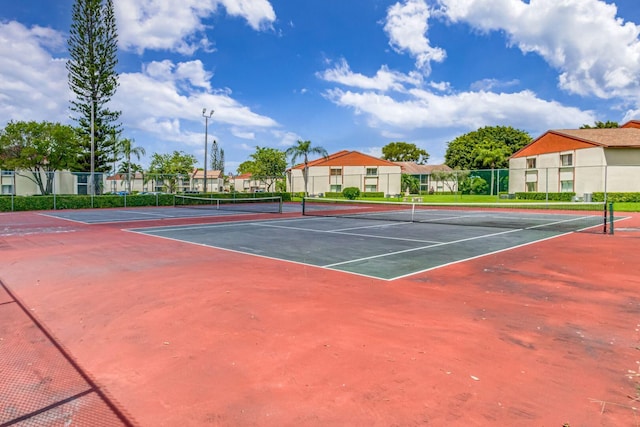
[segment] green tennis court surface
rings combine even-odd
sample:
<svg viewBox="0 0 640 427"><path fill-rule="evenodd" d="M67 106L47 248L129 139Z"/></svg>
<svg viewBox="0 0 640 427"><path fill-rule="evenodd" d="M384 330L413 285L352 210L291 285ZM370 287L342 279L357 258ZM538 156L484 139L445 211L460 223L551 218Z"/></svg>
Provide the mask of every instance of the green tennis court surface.
<svg viewBox="0 0 640 427"><path fill-rule="evenodd" d="M538 226L531 228L456 225L430 222L410 222L334 217L305 217L292 219L137 229L129 230L139 233L258 256L303 264L387 280L391 280L454 263L514 248L561 235L567 231ZM558 222L557 217L548 217L544 220L549 224ZM592 225L599 227L602 219L594 216ZM580 227L586 225L580 220ZM565 213L563 219L568 219Z"/></svg>

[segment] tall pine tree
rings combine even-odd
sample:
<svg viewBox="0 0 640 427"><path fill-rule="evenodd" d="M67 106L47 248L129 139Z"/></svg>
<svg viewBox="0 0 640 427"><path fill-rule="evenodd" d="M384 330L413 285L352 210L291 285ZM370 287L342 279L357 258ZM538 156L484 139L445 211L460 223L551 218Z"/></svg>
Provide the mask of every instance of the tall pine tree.
<svg viewBox="0 0 640 427"><path fill-rule="evenodd" d="M220 149L218 145L217 141L214 140L212 144L211 155L211 169L220 171L224 176L224 150Z"/></svg>
<svg viewBox="0 0 640 427"><path fill-rule="evenodd" d="M113 4L113 0L75 0L72 11L72 21L68 43L70 59L66 63L70 87L76 97L71 102L71 110L83 136L84 152L79 160L80 171L89 171L91 163L91 117L94 116L94 170L98 172L109 170L109 166L114 160L115 147L112 135L120 133L120 126L118 122L121 112L110 110L107 105L118 88L118 75L115 69L117 62L117 31Z"/></svg>

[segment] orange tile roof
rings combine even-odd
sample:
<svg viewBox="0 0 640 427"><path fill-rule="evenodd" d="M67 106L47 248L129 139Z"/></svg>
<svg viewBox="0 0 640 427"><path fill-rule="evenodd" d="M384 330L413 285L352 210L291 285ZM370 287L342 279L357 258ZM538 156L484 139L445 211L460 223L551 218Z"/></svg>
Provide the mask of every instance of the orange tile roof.
<svg viewBox="0 0 640 427"><path fill-rule="evenodd" d="M233 179L250 179L252 175L251 173L244 173L244 174L233 176Z"/></svg>
<svg viewBox="0 0 640 427"><path fill-rule="evenodd" d="M540 154L594 147L613 148L640 148L640 128L627 127L627 128L572 129L560 130L552 130L547 132L511 156L512 158L516 158Z"/></svg>
<svg viewBox="0 0 640 427"><path fill-rule="evenodd" d="M632 120L626 123L621 126L623 128L640 128L640 120Z"/></svg>
<svg viewBox="0 0 640 427"><path fill-rule="evenodd" d="M603 129L590 129L562 130L552 131L552 132L585 142L605 147L640 147L640 129L634 128L607 128Z"/></svg>
<svg viewBox="0 0 640 427"><path fill-rule="evenodd" d="M332 154L325 158L321 158L308 162L308 167L317 166L398 166L395 163L355 151L343 150ZM304 169L304 164L298 164L291 169Z"/></svg>

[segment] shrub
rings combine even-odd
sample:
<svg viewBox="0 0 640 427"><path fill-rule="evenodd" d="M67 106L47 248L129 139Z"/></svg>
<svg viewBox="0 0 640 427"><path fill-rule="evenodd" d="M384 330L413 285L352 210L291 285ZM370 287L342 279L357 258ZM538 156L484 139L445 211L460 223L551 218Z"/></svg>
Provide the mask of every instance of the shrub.
<svg viewBox="0 0 640 427"><path fill-rule="evenodd" d="M354 200L360 196L360 190L356 187L347 187L342 191L342 195L347 199L352 200Z"/></svg>
<svg viewBox="0 0 640 427"><path fill-rule="evenodd" d="M516 192L516 199L525 200L534 200L543 201L547 200L552 201L564 201L568 202L572 201L573 197L575 196L575 192L548 193L540 192Z"/></svg>

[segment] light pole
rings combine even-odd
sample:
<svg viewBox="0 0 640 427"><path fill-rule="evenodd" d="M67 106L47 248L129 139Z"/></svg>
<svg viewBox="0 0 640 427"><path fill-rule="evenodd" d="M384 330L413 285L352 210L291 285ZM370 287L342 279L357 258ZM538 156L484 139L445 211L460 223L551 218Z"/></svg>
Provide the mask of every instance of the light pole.
<svg viewBox="0 0 640 427"><path fill-rule="evenodd" d="M203 108L202 114L205 119L205 140L204 163L204 171L203 192L206 193L207 191L207 161L208 139L208 119L212 117L214 112L213 108L207 116L207 109Z"/></svg>

